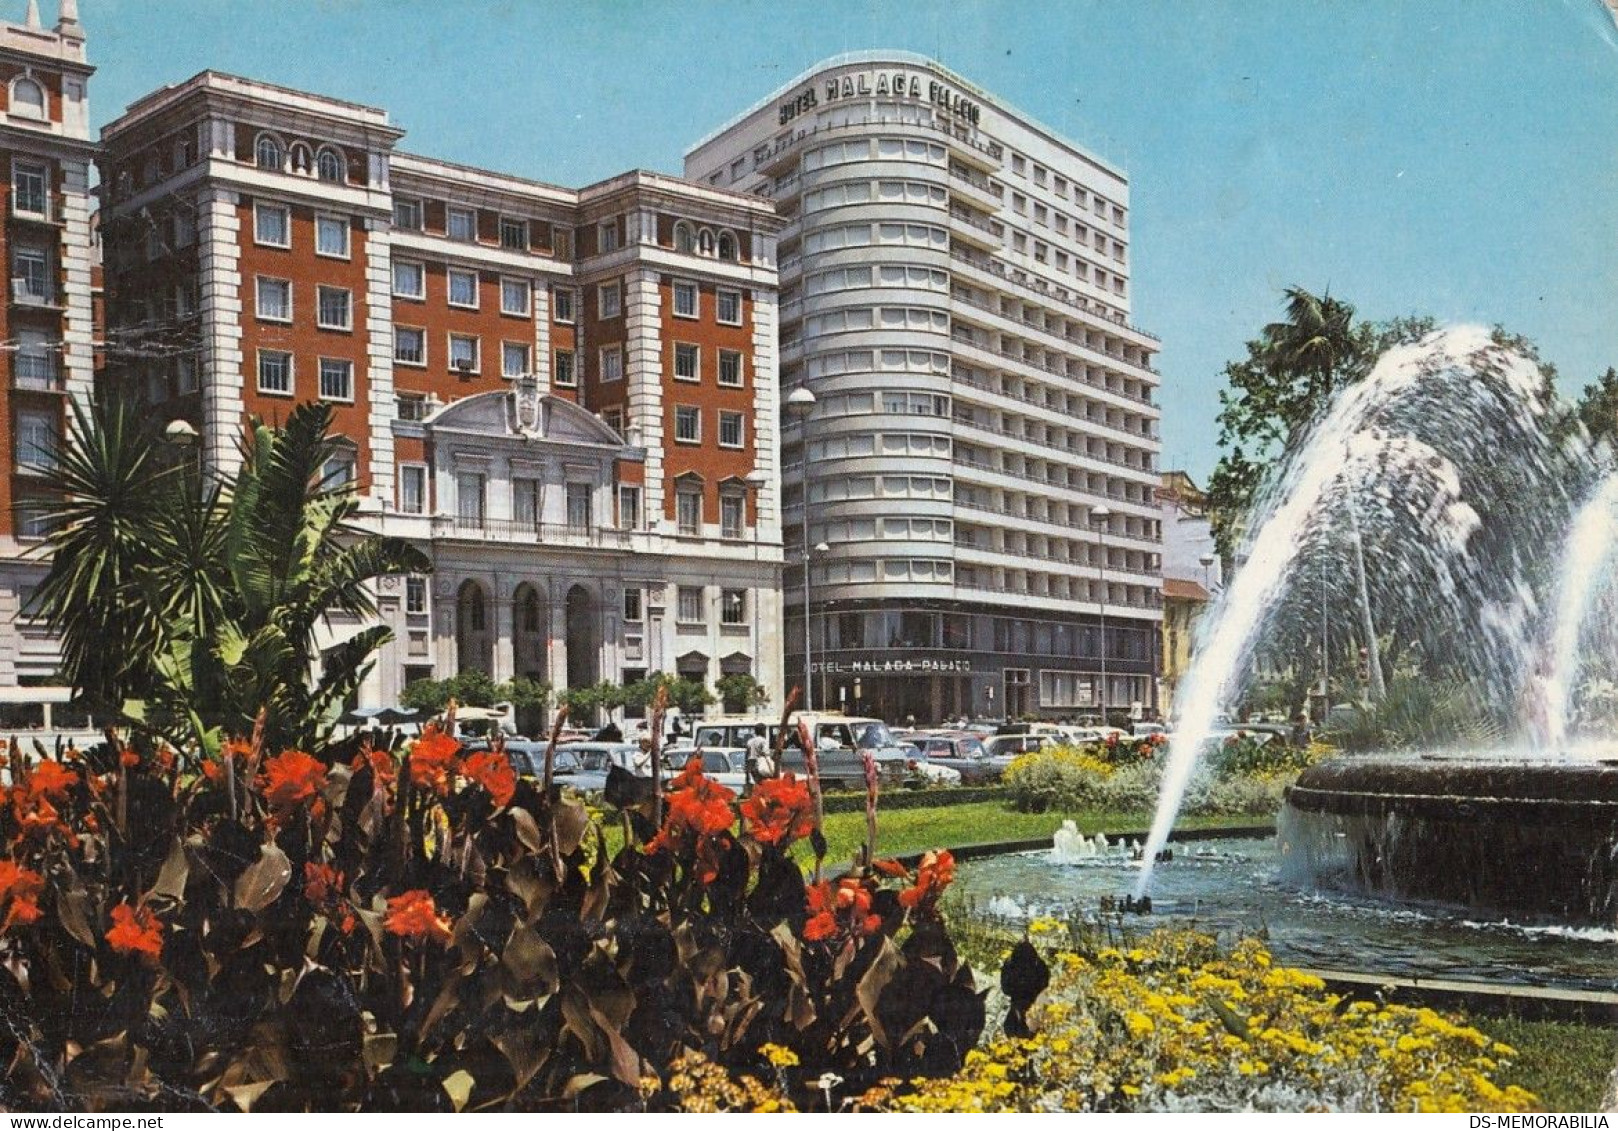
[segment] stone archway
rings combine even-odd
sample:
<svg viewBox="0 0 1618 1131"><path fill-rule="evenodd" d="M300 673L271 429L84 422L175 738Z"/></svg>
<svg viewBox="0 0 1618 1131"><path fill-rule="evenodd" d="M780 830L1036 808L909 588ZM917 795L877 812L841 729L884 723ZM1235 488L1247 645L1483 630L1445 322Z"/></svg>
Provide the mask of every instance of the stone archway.
<svg viewBox="0 0 1618 1131"><path fill-rule="evenodd" d="M493 641L493 609L489 594L480 582L467 579L457 592L455 621L457 653L457 672L474 671L492 675Z"/></svg>
<svg viewBox="0 0 1618 1131"><path fill-rule="evenodd" d="M583 585L574 585L568 590L565 600L565 623L567 666L567 686L572 689L590 686L600 679L599 664L600 645L596 602L592 594Z"/></svg>
<svg viewBox="0 0 1618 1131"><path fill-rule="evenodd" d="M514 676L544 682L548 676L548 611L545 599L537 587L524 582L514 590L512 605L513 624L512 639L512 671Z"/></svg>

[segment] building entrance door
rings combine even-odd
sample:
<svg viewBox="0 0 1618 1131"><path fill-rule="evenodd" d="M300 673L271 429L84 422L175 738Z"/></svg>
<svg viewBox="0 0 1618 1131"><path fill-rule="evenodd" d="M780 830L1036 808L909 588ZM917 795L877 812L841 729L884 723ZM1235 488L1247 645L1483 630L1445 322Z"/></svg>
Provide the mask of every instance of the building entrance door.
<svg viewBox="0 0 1618 1131"><path fill-rule="evenodd" d="M1003 671L1005 715L1007 720L1016 720L1029 713L1030 709L1029 696L1029 669L1007 669Z"/></svg>

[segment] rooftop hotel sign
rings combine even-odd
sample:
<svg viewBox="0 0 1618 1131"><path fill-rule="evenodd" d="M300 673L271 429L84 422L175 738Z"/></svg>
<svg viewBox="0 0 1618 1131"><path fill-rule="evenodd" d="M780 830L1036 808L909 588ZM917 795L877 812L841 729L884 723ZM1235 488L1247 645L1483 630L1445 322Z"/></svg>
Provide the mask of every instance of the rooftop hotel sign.
<svg viewBox="0 0 1618 1131"><path fill-rule="evenodd" d="M800 115L823 105L846 99L877 97L926 101L975 126L980 122L981 106L943 83L920 75L903 71L871 71L859 73L849 73L826 79L819 85L811 84L779 105L779 122L784 125Z"/></svg>

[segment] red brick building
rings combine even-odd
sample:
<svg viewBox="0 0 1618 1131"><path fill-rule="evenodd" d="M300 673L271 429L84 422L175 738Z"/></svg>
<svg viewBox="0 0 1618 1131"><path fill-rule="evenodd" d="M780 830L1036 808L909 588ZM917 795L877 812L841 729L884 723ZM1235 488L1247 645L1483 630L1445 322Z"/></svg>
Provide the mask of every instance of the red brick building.
<svg viewBox="0 0 1618 1131"><path fill-rule="evenodd" d="M433 579L391 579L378 596L397 638L363 697L391 703L407 680L470 668L547 679L559 686L675 670L711 682L734 671L780 685L775 238L780 225L768 201L660 175L634 171L576 191L398 151L402 135L384 111L209 71L140 99L104 129L100 159L108 337L122 346L108 361L107 380L146 399L159 418L185 418L199 431L206 466L229 470L247 417L279 418L300 400L329 401L345 442L327 475L358 480L367 524L420 541L436 562ZM359 626L334 625L334 641Z"/></svg>

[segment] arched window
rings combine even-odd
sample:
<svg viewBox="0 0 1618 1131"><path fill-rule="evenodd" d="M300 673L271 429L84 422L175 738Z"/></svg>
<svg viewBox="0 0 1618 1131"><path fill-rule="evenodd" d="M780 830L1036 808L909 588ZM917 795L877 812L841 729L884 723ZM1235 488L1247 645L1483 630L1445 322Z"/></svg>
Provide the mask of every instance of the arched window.
<svg viewBox="0 0 1618 1131"><path fill-rule="evenodd" d="M271 171L282 171L284 164L284 152L280 142L270 134L259 135L255 147L255 162L258 168Z"/></svg>
<svg viewBox="0 0 1618 1131"><path fill-rule="evenodd" d="M715 239L711 230L705 228L700 231L698 239L698 253L705 256L713 256L715 249Z"/></svg>
<svg viewBox="0 0 1618 1131"><path fill-rule="evenodd" d="M674 244L677 251L686 254L692 253L694 249L694 241L691 226L684 221L678 221L674 227Z"/></svg>
<svg viewBox="0 0 1618 1131"><path fill-rule="evenodd" d="M319 180L334 183L344 183L346 179L345 163L341 153L331 147L322 147L317 154L317 175Z"/></svg>
<svg viewBox="0 0 1618 1131"><path fill-rule="evenodd" d="M32 78L20 77L12 83L10 95L10 108L12 113L20 116L41 119L46 118L46 100L43 86Z"/></svg>
<svg viewBox="0 0 1618 1131"><path fill-rule="evenodd" d="M307 174L311 172L313 163L313 156L310 147L302 142L295 142L289 148L290 167L296 173Z"/></svg>
<svg viewBox="0 0 1618 1131"><path fill-rule="evenodd" d="M486 629L486 610L484 598L481 589L474 589L468 597L469 627L474 631L482 631Z"/></svg>
<svg viewBox="0 0 1618 1131"><path fill-rule="evenodd" d="M720 233L718 241L718 256L721 260L734 261L738 260L738 244L735 236L731 232L725 231Z"/></svg>

